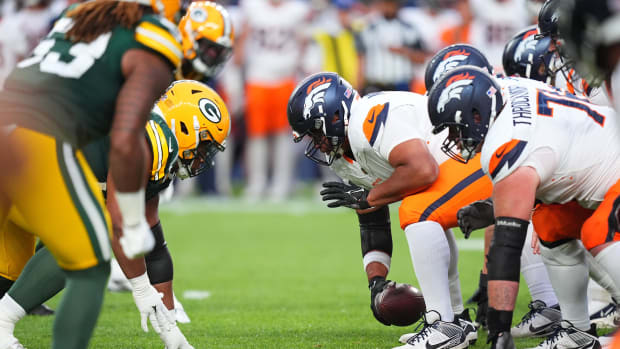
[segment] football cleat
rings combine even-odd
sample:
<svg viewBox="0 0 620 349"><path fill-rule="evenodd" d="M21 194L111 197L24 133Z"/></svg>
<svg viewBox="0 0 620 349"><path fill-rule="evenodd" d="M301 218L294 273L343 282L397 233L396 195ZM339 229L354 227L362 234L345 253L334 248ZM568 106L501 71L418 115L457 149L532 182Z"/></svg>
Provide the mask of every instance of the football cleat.
<svg viewBox="0 0 620 349"><path fill-rule="evenodd" d="M555 327L558 325L562 318L558 305L549 308L542 300L535 300L528 304L530 311L524 315L519 323L510 330L511 334L514 338L533 337L545 337L551 335L554 331Z"/></svg>
<svg viewBox="0 0 620 349"><path fill-rule="evenodd" d="M462 326L460 324L460 320L456 319L459 323L441 321L439 313L435 311L429 311L424 316L424 321L420 324L423 325L422 330L416 333L408 339L404 345L394 348L398 349L461 349L466 348L470 345Z"/></svg>
<svg viewBox="0 0 620 349"><path fill-rule="evenodd" d="M45 316L49 316L54 314L55 313L53 309L44 304L41 304L28 312L28 315Z"/></svg>
<svg viewBox="0 0 620 349"><path fill-rule="evenodd" d="M590 323L596 325L597 329L606 328L615 328L618 326L617 319L618 314L617 310L618 304L611 302L599 310L595 312L590 315Z"/></svg>
<svg viewBox="0 0 620 349"><path fill-rule="evenodd" d="M555 331L547 338L536 347L532 349L555 349L559 348L566 349L600 349L601 346L596 334L595 326L593 326L587 331L583 331L576 328L569 322L563 319L560 324L555 327Z"/></svg>
<svg viewBox="0 0 620 349"><path fill-rule="evenodd" d="M478 338L477 327L471 319L469 313L469 309L465 309L461 314L455 314L455 318L459 320L461 326L465 334L466 339L470 345L475 344ZM403 343L407 343L409 339L418 333L406 333L399 338L399 342Z"/></svg>
<svg viewBox="0 0 620 349"><path fill-rule="evenodd" d="M25 349L25 348L12 334L8 333L0 333L0 349Z"/></svg>
<svg viewBox="0 0 620 349"><path fill-rule="evenodd" d="M112 259L110 263L111 268L110 275L107 286L108 291L113 292L131 292L132 288L130 283L125 275L122 270L116 259Z"/></svg>

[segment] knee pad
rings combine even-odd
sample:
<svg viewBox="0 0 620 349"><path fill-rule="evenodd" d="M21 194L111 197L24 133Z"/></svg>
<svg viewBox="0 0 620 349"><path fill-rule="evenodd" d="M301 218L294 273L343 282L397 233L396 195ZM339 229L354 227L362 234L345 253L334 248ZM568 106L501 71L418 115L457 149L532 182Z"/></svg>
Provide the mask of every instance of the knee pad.
<svg viewBox="0 0 620 349"><path fill-rule="evenodd" d="M364 267L373 262L379 262L385 265L389 271L390 265L390 261L393 249L391 233L391 229L389 209L387 205L375 211L364 214L358 214L361 241L362 255L364 259Z"/></svg>
<svg viewBox="0 0 620 349"><path fill-rule="evenodd" d="M546 265L563 266L570 266L587 262L586 261L586 250L578 240L570 240L558 245L550 246L549 244L541 243L540 248L541 255Z"/></svg>
<svg viewBox="0 0 620 349"><path fill-rule="evenodd" d="M173 280L173 264L171 256L167 248L166 242L163 235L163 231L160 221L154 226L150 228L156 240L155 246L151 252L145 256L145 260L148 276L151 284L157 284L167 282Z"/></svg>
<svg viewBox="0 0 620 349"><path fill-rule="evenodd" d="M494 236L490 248L488 256L488 280L505 280L518 282L520 277L520 260L522 248L526 238L529 221L527 221L512 217L497 217L495 225Z"/></svg>

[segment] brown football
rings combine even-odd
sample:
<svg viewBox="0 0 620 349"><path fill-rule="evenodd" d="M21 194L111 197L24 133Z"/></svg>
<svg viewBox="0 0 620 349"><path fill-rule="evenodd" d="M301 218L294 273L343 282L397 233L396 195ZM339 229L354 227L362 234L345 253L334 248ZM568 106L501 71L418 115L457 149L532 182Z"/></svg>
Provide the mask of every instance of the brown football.
<svg viewBox="0 0 620 349"><path fill-rule="evenodd" d="M392 325L401 326L408 326L413 324L421 318L425 311L425 304L423 295L418 289L408 284L398 283L390 283L378 296L377 303L377 310L380 316Z"/></svg>

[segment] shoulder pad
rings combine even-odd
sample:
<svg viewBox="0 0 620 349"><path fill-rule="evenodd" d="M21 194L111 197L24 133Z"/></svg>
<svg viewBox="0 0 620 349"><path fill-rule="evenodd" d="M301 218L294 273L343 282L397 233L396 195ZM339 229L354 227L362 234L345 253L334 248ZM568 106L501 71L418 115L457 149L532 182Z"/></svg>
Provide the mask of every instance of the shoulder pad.
<svg viewBox="0 0 620 349"><path fill-rule="evenodd" d="M150 181L159 181L165 179L169 173L173 162L175 161L178 154L178 144L176 139L172 134L172 133L166 126L164 120L159 120L161 116L152 113L151 118L146 125L146 134L148 142L153 154Z"/></svg>
<svg viewBox="0 0 620 349"><path fill-rule="evenodd" d="M170 22L163 17L151 15L145 15L135 29L135 40L165 57L175 67L179 66L183 57L180 35L177 28Z"/></svg>
<svg viewBox="0 0 620 349"><path fill-rule="evenodd" d="M497 182L506 177L510 174L517 168L519 164L523 162L527 156L525 150L528 143L526 140L512 139L511 140L499 146L490 154L486 152L481 159L484 168L486 166L486 171L494 183Z"/></svg>

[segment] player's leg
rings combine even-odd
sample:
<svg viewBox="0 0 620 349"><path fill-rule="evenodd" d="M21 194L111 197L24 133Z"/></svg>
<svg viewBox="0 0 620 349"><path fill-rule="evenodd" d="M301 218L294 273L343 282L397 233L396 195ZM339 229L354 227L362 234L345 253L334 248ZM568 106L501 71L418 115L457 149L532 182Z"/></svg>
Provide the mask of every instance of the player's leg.
<svg viewBox="0 0 620 349"><path fill-rule="evenodd" d="M608 273L603 269L590 253L586 253L586 258L588 262L590 279L588 285L588 307L590 314L590 321L595 324L598 328L617 328L616 322L618 301L620 300L620 291L615 285Z"/></svg>
<svg viewBox="0 0 620 349"><path fill-rule="evenodd" d="M425 298L427 309L434 311L440 315L441 321L448 322L454 321L455 311L463 309L457 270L452 263L457 261L457 251L448 239L454 236L446 233L446 229L457 226L456 212L462 207L474 201L487 198L491 195L492 187L490 182L475 161L464 165L452 160L448 160L440 165L440 172L436 182L423 192L404 198L399 211L401 227L405 230L410 249L410 253L418 281ZM411 337L409 342L414 341L415 337Z"/></svg>
<svg viewBox="0 0 620 349"><path fill-rule="evenodd" d="M109 235L110 229L109 218L96 180L83 156L68 144L58 143L55 139L36 132L18 129L13 133L27 141L23 143L28 154L35 154L12 189L12 201L28 224L27 229L39 236L66 274L66 291L58 309L54 325L53 348L86 348L93 330L103 301L103 292L109 272L109 260L110 256Z"/></svg>
<svg viewBox="0 0 620 349"><path fill-rule="evenodd" d="M244 195L248 200L257 200L263 195L267 184L268 165L269 161L267 126L268 126L267 119L269 115L267 100L269 97L266 89L258 85L248 83L246 87L246 119L247 139L245 148L246 172L247 183Z"/></svg>
<svg viewBox="0 0 620 349"><path fill-rule="evenodd" d="M542 348L551 341L560 343L562 347L571 348L575 347L574 338L581 338L588 341L592 344L598 343L590 326L587 302L588 265L585 256L586 252L579 241L575 240L580 234L579 229L585 220L591 215L592 211L583 208L574 201L563 205L539 205L534 212L532 219L535 231L539 234L541 255L547 269L548 275L560 305L562 317L561 329L555 332L546 340L541 343Z"/></svg>
<svg viewBox="0 0 620 349"><path fill-rule="evenodd" d="M273 107L271 111L270 120L272 132L274 136L273 145L273 178L270 193L270 198L278 201L286 198L290 193L293 181L293 176L296 160L294 152L296 148L290 146L290 128L287 117L286 110L289 98L295 87L295 83L291 81L283 83L275 89L271 100Z"/></svg>
<svg viewBox="0 0 620 349"><path fill-rule="evenodd" d="M8 220L0 232L0 298L4 295L19 276L29 259L34 255L35 247L35 237L18 226L12 221Z"/></svg>
<svg viewBox="0 0 620 349"><path fill-rule="evenodd" d="M164 295L162 300L168 309L174 309L174 300L172 294L173 266L173 262L164 237L161 222L150 228L156 240L155 246L152 251L145 255L146 268L150 282L158 291L163 293Z"/></svg>

